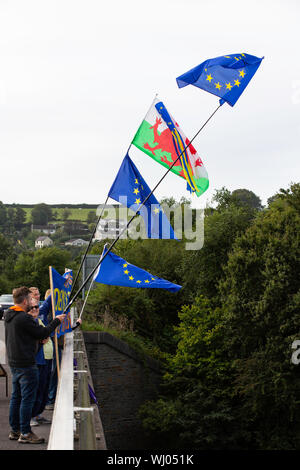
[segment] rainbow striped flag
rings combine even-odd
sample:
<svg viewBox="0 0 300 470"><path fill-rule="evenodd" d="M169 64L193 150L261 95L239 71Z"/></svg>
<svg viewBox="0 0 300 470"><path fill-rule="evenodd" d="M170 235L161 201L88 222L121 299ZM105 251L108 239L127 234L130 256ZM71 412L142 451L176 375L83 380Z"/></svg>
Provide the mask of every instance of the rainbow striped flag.
<svg viewBox="0 0 300 470"><path fill-rule="evenodd" d="M209 183L207 172L200 157L192 144L187 147L190 141L185 135L179 125L168 112L162 101L156 98L149 110L137 132L132 142L135 146L159 163L169 169L175 160L176 162L170 171L187 180L187 189L191 192L199 196L207 190Z"/></svg>

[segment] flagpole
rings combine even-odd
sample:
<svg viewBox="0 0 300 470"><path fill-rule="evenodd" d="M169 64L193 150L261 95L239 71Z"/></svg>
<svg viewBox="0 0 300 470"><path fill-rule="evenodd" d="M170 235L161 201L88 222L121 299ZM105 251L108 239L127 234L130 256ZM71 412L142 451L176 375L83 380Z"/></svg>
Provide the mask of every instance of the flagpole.
<svg viewBox="0 0 300 470"><path fill-rule="evenodd" d="M103 212L109 198L109 196L107 196L107 198L102 209L102 211L97 221L93 232L88 245L84 254L82 258L80 266L78 270L74 281L72 285L71 293L70 294L70 298L72 298L72 294L76 284L77 280L82 268L84 262L91 245L93 237L94 237L96 230L102 217ZM154 103L157 98L158 94L156 93L152 103L149 109L151 109ZM127 154L132 146L132 142L131 142L127 151ZM146 113L145 117L148 114Z"/></svg>
<svg viewBox="0 0 300 470"><path fill-rule="evenodd" d="M181 153L168 169L166 172L153 189L148 195L138 208L135 213L132 217L127 224L119 234L118 236L110 246L103 257L101 257L99 261L73 297L69 302L63 313L64 313L69 309L76 299L82 290L94 274L100 265L111 250L127 229L136 215L145 204L150 197L170 171L186 150L207 124L215 114L222 105L220 104L209 117L194 136L191 140L186 146Z"/></svg>
<svg viewBox="0 0 300 470"><path fill-rule="evenodd" d="M74 281L72 285L71 293L70 294L70 299L73 291L79 275L81 271L83 264L85 260L95 234L98 226L101 219L106 205L109 198L109 196L107 196L106 200L102 208L102 210L95 225L94 229L85 252L82 258L80 266L78 270Z"/></svg>
<svg viewBox="0 0 300 470"><path fill-rule="evenodd" d="M94 282L94 279L92 279L87 293L85 298L84 303L81 310L79 317L80 320L82 315L82 314L84 310L87 300L91 290L92 286ZM104 251L105 247L106 249L107 244L105 244L103 250ZM101 257L102 259L102 256Z"/></svg>
<svg viewBox="0 0 300 470"><path fill-rule="evenodd" d="M79 268L74 281L72 285L71 293L70 294L70 298L71 298L73 291L79 275L81 271L83 264L86 258L87 254L89 250L96 231L102 217L102 215L106 205L109 198L109 196L107 196L106 200L103 207L100 215L97 221L95 226L88 245L84 254ZM127 153L128 153L131 147L132 143L130 143ZM153 103L155 100L154 98L154 100Z"/></svg>
<svg viewBox="0 0 300 470"><path fill-rule="evenodd" d="M84 309L92 286L94 281L92 280L89 287L88 291L85 297L83 305L79 316L78 319L81 319L82 314Z"/></svg>
<svg viewBox="0 0 300 470"><path fill-rule="evenodd" d="M222 106L220 103L219 105L209 117L197 132L183 150L179 156L175 159L166 172L159 181L144 201L142 205L140 206L141 208L144 204L156 189L171 170L184 153L186 150L192 143L199 134L210 120L220 108Z"/></svg>

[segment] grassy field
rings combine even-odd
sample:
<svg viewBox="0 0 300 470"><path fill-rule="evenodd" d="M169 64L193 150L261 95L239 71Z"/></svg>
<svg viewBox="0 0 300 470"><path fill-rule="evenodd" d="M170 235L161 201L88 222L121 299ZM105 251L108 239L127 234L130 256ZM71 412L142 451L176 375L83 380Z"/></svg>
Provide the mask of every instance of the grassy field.
<svg viewBox="0 0 300 470"><path fill-rule="evenodd" d="M97 211L93 209L89 209L83 208L85 209L75 208L70 208L70 215L67 219L74 220L79 220L83 222L87 222L88 213L91 211L95 212ZM56 220L52 220L48 223L53 223L58 221L62 221L64 220L62 215L63 215L64 208L54 208L56 207L52 208L52 213L57 213L57 217ZM29 223L31 219L31 208L23 208L26 213L26 223Z"/></svg>
<svg viewBox="0 0 300 470"><path fill-rule="evenodd" d="M97 211L96 209L86 208L75 208L69 207L70 215L67 220L78 220L85 223L87 222L88 212L92 211L96 213ZM52 213L56 212L57 216L55 220L48 221L51 223L60 222L64 221L63 214L64 208L51 207ZM114 218L114 213L118 218L118 208L114 211L111 207L106 215L104 210L103 218ZM32 208L26 208L21 206L26 213L26 222L24 223L29 223L31 220L31 212ZM129 209L128 212L129 216L133 216L133 212ZM100 214L100 212L97 213Z"/></svg>

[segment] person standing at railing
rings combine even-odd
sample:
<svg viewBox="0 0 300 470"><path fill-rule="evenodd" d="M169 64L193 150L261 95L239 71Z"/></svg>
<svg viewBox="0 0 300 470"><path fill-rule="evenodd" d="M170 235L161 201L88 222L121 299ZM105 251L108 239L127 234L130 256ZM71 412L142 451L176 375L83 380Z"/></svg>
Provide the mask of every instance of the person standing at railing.
<svg viewBox="0 0 300 470"><path fill-rule="evenodd" d="M30 423L31 427L41 424L49 424L52 422L40 415L44 410L47 402L51 373L53 354L53 345L50 338L45 339L40 341L40 346L36 355L36 361L39 372L39 380L37 392L32 414L32 418ZM30 311L28 312L40 325L45 326L39 316L39 311L40 309L38 300L35 297L32 301L32 306Z"/></svg>
<svg viewBox="0 0 300 470"><path fill-rule="evenodd" d="M58 315L51 323L45 327L38 324L28 313L32 306L32 296L29 288L23 286L13 290L14 306L7 310L4 315L5 327L5 338L8 361L12 375L12 392L9 410L9 421L11 428L9 435L9 439L16 440L21 443L39 444L44 442L44 439L37 436L31 431L30 422L38 385L38 370L35 358L39 340L46 339L65 318L65 314Z"/></svg>
<svg viewBox="0 0 300 470"><path fill-rule="evenodd" d="M38 320L41 321L44 326L48 325L53 319L52 308L51 289L48 289L45 294L44 300L42 303L40 300L40 293L38 287L30 287L30 289L32 296L40 305L39 309L39 313ZM49 342L46 347L46 351L50 351L50 346L52 346L52 356L51 364L47 362L48 366L47 370L48 374L46 379L48 383L47 397L45 406L48 405L49 400L49 396L54 396L52 403L54 404L55 396L55 391L53 394L53 388L56 392L56 382L53 386L53 377L56 373L56 356L53 357L53 354L55 354L54 342L54 331L50 336ZM39 350L37 356L37 364L43 366L41 365L45 365L45 360L43 352L44 348ZM33 418L31 422L31 426L39 425L41 420L45 424L45 418L33 416ZM58 344L59 352L59 362L61 359L61 351L63 344L63 336ZM53 409L55 405L53 405L49 408ZM42 372L45 372L44 367Z"/></svg>
<svg viewBox="0 0 300 470"><path fill-rule="evenodd" d="M56 350L54 347L54 355L52 363L52 368L50 382L49 387L48 398L45 409L48 410L53 410L55 402L58 382L57 365ZM51 321L52 315L52 311L51 296L47 297L51 292L50 288L46 293L45 298L46 300L40 308L40 313L43 308L43 323L46 324ZM60 365L62 357L64 346L64 334L58 338L57 343L58 359ZM72 330L74 330L80 326L83 321L79 318L76 322L72 327Z"/></svg>

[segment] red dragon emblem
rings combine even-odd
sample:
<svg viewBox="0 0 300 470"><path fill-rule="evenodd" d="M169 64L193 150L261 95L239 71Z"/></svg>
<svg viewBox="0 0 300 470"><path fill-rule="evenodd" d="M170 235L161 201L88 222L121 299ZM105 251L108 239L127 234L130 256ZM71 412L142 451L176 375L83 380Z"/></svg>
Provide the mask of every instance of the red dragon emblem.
<svg viewBox="0 0 300 470"><path fill-rule="evenodd" d="M157 144L153 147L150 147L149 143L144 143L144 148L148 150L155 156L155 150L159 149L163 152L167 152L171 154L172 161L169 161L167 157L164 154L161 158L161 161L169 166L171 166L178 156L174 147L173 143L172 134L169 127L162 131L160 135L158 133L158 128L161 123L162 125L162 121L160 118L156 118L156 121L154 125L149 128L153 129L154 139L154 144ZM174 166L181 166L180 160L178 160ZM182 171L181 171L179 175L184 176Z"/></svg>

